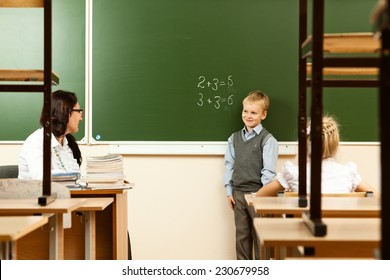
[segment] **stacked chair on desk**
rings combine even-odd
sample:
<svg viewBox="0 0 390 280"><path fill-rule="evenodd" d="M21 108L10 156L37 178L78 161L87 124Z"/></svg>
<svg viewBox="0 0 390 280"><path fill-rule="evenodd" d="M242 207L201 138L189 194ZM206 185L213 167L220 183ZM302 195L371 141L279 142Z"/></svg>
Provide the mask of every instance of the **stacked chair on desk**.
<svg viewBox="0 0 390 280"><path fill-rule="evenodd" d="M43 141L43 177L39 184L31 183L26 190L17 187L21 185L27 182L16 182L11 179L1 180L0 182L5 188L1 189L0 198L6 199L11 197L20 198L35 198L40 205L46 205L54 201L58 196L58 194L52 193L51 176L51 98L52 84L58 84L59 80L58 76L52 72L52 0L27 0L25 1L0 1L0 8L6 9L10 8L33 9L37 8L43 10L43 70L31 69L0 69L0 92L9 92L13 93L20 92L39 92L43 93L43 110L45 111L44 122L45 123ZM7 177L11 176L15 179L15 168L12 173L8 173ZM39 188L40 195L36 196L36 189ZM15 186L14 190L7 186ZM68 191L67 196L70 197Z"/></svg>
<svg viewBox="0 0 390 280"><path fill-rule="evenodd" d="M345 47L339 55L332 56L332 51L325 53L326 40L335 37L324 33L324 0L318 0L312 1L312 36L307 36L307 0L300 0L299 41L299 111L298 122L299 156L299 190L297 204L302 208L307 207L306 178L306 163L307 159L306 136L306 88L310 86L312 99L311 104L311 175L310 208L309 212L305 212L301 219L256 219L254 223L261 243L264 247L273 246L280 248L287 247L307 246L315 248L316 257L322 256L317 252L326 252L326 257L335 258L340 257L353 258L358 257L367 258L390 259L389 202L385 200L390 198L385 187L384 175L390 167L390 135L388 125L390 115L385 113L390 103L390 58L388 54L390 50L390 24L387 22L381 26L381 41L377 41L369 34L344 34L336 36L339 43L352 38L367 39L371 46L359 44L348 44L353 48L346 51ZM382 185L381 192L381 205L382 209L380 218L361 219L351 218L330 218L322 219L321 188L322 136L318 127L322 127L323 104L322 95L323 87L372 87L380 89L380 113ZM360 77L356 79L330 79L322 76L327 74L338 75L348 75L345 70L349 70L353 67L359 70L354 73ZM366 79L367 75L372 76L380 73L379 77ZM389 9L384 9L384 13L389 13ZM385 15L384 19L389 19L390 15ZM368 200L377 199L368 196ZM281 257L279 251L275 257ZM306 63L311 58L311 64ZM357 232L362 234L357 236ZM307 78L308 73L311 77Z"/></svg>
<svg viewBox="0 0 390 280"><path fill-rule="evenodd" d="M23 8L33 9L38 8L43 10L43 35L44 39L43 44L43 70L31 69L0 69L0 92L39 92L43 93L43 110L45 113L43 123L45 123L43 137L43 176L42 195L38 199L39 205L46 205L55 200L56 196L51 191L51 102L51 97L52 85L59 85L59 78L52 70L52 0L37 0L15 1L0 1L0 8ZM37 83L31 83L32 81Z"/></svg>

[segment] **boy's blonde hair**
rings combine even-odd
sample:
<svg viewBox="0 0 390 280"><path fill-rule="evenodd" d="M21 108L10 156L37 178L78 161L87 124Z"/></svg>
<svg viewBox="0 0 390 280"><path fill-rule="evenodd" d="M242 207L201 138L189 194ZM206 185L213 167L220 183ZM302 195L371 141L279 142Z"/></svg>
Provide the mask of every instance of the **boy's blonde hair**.
<svg viewBox="0 0 390 280"><path fill-rule="evenodd" d="M339 145L340 138L339 131L339 126L337 122L333 117L329 116L323 116L322 123L322 157L323 159L335 156L337 152ZM307 127L308 127L309 132L310 130L311 122L309 119ZM308 133L307 136L308 144L310 140L310 133Z"/></svg>
<svg viewBox="0 0 390 280"><path fill-rule="evenodd" d="M270 101L267 95L259 90L254 90L256 91L251 91L243 101L243 103L246 102L255 102L262 101L263 110L266 111L268 111L270 105Z"/></svg>

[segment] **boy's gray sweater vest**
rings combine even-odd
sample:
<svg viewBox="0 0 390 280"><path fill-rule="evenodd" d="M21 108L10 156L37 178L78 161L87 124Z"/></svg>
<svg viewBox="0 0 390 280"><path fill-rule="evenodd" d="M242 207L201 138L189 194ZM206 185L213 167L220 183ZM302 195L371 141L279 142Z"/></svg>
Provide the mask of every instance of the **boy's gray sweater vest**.
<svg viewBox="0 0 390 280"><path fill-rule="evenodd" d="M232 178L234 190L237 190L245 192L256 192L263 186L261 180L261 171L263 168L263 147L266 142L272 135L264 127L259 134L245 142L242 135L242 131L235 132L233 138L233 143L235 154L234 170L233 173Z"/></svg>

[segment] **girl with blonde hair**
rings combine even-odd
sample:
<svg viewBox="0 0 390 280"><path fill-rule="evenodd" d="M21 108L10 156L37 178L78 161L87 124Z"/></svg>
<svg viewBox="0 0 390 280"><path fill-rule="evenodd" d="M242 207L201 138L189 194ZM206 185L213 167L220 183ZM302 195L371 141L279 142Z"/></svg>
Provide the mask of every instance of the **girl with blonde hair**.
<svg viewBox="0 0 390 280"><path fill-rule="evenodd" d="M321 175L322 193L338 193L361 192L372 191L377 196L376 190L363 181L357 170L357 165L352 162L345 164L341 164L335 160L339 145L340 140L339 129L339 125L333 117L328 116L324 116L322 122L322 160ZM256 194L256 196L276 196L278 191L293 192L298 192L298 166L287 160L284 164L281 172L277 174L276 179L270 183L262 187ZM307 191L310 192L310 161L307 164ZM310 158L310 120L307 127L307 136L309 155Z"/></svg>

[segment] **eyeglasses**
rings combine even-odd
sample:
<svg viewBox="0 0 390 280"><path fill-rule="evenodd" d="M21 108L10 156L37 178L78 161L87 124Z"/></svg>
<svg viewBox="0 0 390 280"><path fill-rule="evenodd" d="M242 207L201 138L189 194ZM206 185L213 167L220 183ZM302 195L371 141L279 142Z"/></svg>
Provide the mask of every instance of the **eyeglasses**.
<svg viewBox="0 0 390 280"><path fill-rule="evenodd" d="M73 109L70 111L74 112L72 111L79 112L82 117L83 115L84 110L82 109Z"/></svg>

